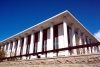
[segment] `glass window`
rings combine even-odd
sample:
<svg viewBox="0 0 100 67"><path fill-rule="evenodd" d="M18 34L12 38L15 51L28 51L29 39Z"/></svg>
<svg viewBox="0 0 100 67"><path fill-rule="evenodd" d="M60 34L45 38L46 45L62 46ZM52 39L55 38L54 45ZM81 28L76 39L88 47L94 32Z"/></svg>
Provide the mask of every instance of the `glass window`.
<svg viewBox="0 0 100 67"><path fill-rule="evenodd" d="M56 41L55 44L55 46L58 46L58 41Z"/></svg>

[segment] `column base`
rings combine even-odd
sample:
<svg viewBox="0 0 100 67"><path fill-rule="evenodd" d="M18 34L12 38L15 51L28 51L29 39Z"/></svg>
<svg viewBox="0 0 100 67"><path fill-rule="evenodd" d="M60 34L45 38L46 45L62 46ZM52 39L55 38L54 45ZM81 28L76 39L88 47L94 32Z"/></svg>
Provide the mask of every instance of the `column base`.
<svg viewBox="0 0 100 67"><path fill-rule="evenodd" d="M40 58L46 58L46 55L44 54L40 54Z"/></svg>
<svg viewBox="0 0 100 67"><path fill-rule="evenodd" d="M11 51L7 52L7 57L10 57L10 52Z"/></svg>
<svg viewBox="0 0 100 67"><path fill-rule="evenodd" d="M57 56L57 54L52 52L53 53L47 53L47 57L53 57Z"/></svg>
<svg viewBox="0 0 100 67"><path fill-rule="evenodd" d="M31 59L36 59L38 57L36 56L31 55L30 58Z"/></svg>
<svg viewBox="0 0 100 67"><path fill-rule="evenodd" d="M69 56L69 51L67 50L65 51L59 51L58 56Z"/></svg>
<svg viewBox="0 0 100 67"><path fill-rule="evenodd" d="M6 59L4 60L2 61L5 62L8 60Z"/></svg>
<svg viewBox="0 0 100 67"><path fill-rule="evenodd" d="M94 53L97 53L98 51L98 47L96 46L94 46Z"/></svg>
<svg viewBox="0 0 100 67"><path fill-rule="evenodd" d="M24 56L23 55L22 60L26 60L26 57Z"/></svg>
<svg viewBox="0 0 100 67"><path fill-rule="evenodd" d="M85 54L88 54L88 52L87 48L83 48L85 49Z"/></svg>
<svg viewBox="0 0 100 67"><path fill-rule="evenodd" d="M27 55L26 59L30 59L29 55L28 57Z"/></svg>
<svg viewBox="0 0 100 67"><path fill-rule="evenodd" d="M71 56L72 55L77 55L77 49L74 49L73 48Z"/></svg>
<svg viewBox="0 0 100 67"><path fill-rule="evenodd" d="M94 46L92 48L92 53L95 53Z"/></svg>
<svg viewBox="0 0 100 67"><path fill-rule="evenodd" d="M91 47L89 47L89 52L88 50L89 54L93 53L91 51Z"/></svg>

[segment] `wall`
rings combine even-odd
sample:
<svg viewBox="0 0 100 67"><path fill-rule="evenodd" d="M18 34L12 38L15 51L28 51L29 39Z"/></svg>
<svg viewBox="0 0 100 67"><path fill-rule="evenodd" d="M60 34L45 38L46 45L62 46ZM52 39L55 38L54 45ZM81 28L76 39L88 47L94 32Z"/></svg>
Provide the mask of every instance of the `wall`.
<svg viewBox="0 0 100 67"><path fill-rule="evenodd" d="M0 62L0 67L100 67L100 53L96 54L88 54L90 55L86 54L88 55L83 55L71 56L67 57L63 56L60 57L46 58L47 59L43 58L45 59L41 58L41 59L27 60L13 61L4 62Z"/></svg>

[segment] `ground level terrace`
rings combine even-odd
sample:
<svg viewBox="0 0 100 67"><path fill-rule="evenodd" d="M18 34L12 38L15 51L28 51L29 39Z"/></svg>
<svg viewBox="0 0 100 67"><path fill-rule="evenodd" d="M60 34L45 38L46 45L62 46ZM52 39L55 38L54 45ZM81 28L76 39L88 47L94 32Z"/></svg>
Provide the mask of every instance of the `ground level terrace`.
<svg viewBox="0 0 100 67"><path fill-rule="evenodd" d="M67 56L70 55L85 54L98 52L99 50L99 46L93 45L95 46L91 47L89 46L88 48L85 46L84 48L84 44L85 45L88 45L99 42L96 38L92 36L90 32L73 16L69 11L65 11L61 13L40 23L17 34L1 42L0 43L0 44L4 49L6 53L6 57L18 57L23 60L24 59L30 59L39 57L39 56L43 58L48 57L58 56L63 55ZM77 46L79 45L83 45L84 49L83 48L81 49L75 49L71 50L71 48L67 50L61 51L62 50L58 51L60 50L57 51L57 49L69 48L70 47ZM49 51L52 50L54 51L48 52L45 51ZM43 53L38 53L41 52ZM35 55L32 55L33 54Z"/></svg>

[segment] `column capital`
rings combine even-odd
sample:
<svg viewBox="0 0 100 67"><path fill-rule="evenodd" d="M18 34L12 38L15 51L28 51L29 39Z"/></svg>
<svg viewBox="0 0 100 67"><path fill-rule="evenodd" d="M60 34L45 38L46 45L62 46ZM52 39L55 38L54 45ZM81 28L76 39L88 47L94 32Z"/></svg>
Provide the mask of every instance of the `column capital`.
<svg viewBox="0 0 100 67"><path fill-rule="evenodd" d="M66 22L66 19L67 21L66 17L63 17L63 22L67 23Z"/></svg>
<svg viewBox="0 0 100 67"><path fill-rule="evenodd" d="M27 33L26 34L25 32L24 37L27 37Z"/></svg>
<svg viewBox="0 0 100 67"><path fill-rule="evenodd" d="M52 23L51 21L50 26L53 26L53 22Z"/></svg>
<svg viewBox="0 0 100 67"><path fill-rule="evenodd" d="M40 31L44 30L43 29L43 27L40 27Z"/></svg>
<svg viewBox="0 0 100 67"><path fill-rule="evenodd" d="M32 30L31 32L33 35L34 31L34 30Z"/></svg>
<svg viewBox="0 0 100 67"><path fill-rule="evenodd" d="M11 43L11 39L10 41L7 42L10 43Z"/></svg>
<svg viewBox="0 0 100 67"><path fill-rule="evenodd" d="M7 45L9 43L6 42L3 44Z"/></svg>
<svg viewBox="0 0 100 67"><path fill-rule="evenodd" d="M66 16L62 17L66 19Z"/></svg>
<svg viewBox="0 0 100 67"><path fill-rule="evenodd" d="M80 31L79 27L78 29L77 27L77 31Z"/></svg>
<svg viewBox="0 0 100 67"><path fill-rule="evenodd" d="M18 40L21 39L21 35L20 37L19 35Z"/></svg>
<svg viewBox="0 0 100 67"><path fill-rule="evenodd" d="M78 32L78 45L82 45L81 34L79 27L77 30Z"/></svg>
<svg viewBox="0 0 100 67"><path fill-rule="evenodd" d="M72 26L74 26L74 23L69 24ZM78 29L79 29L79 28L78 27Z"/></svg>

